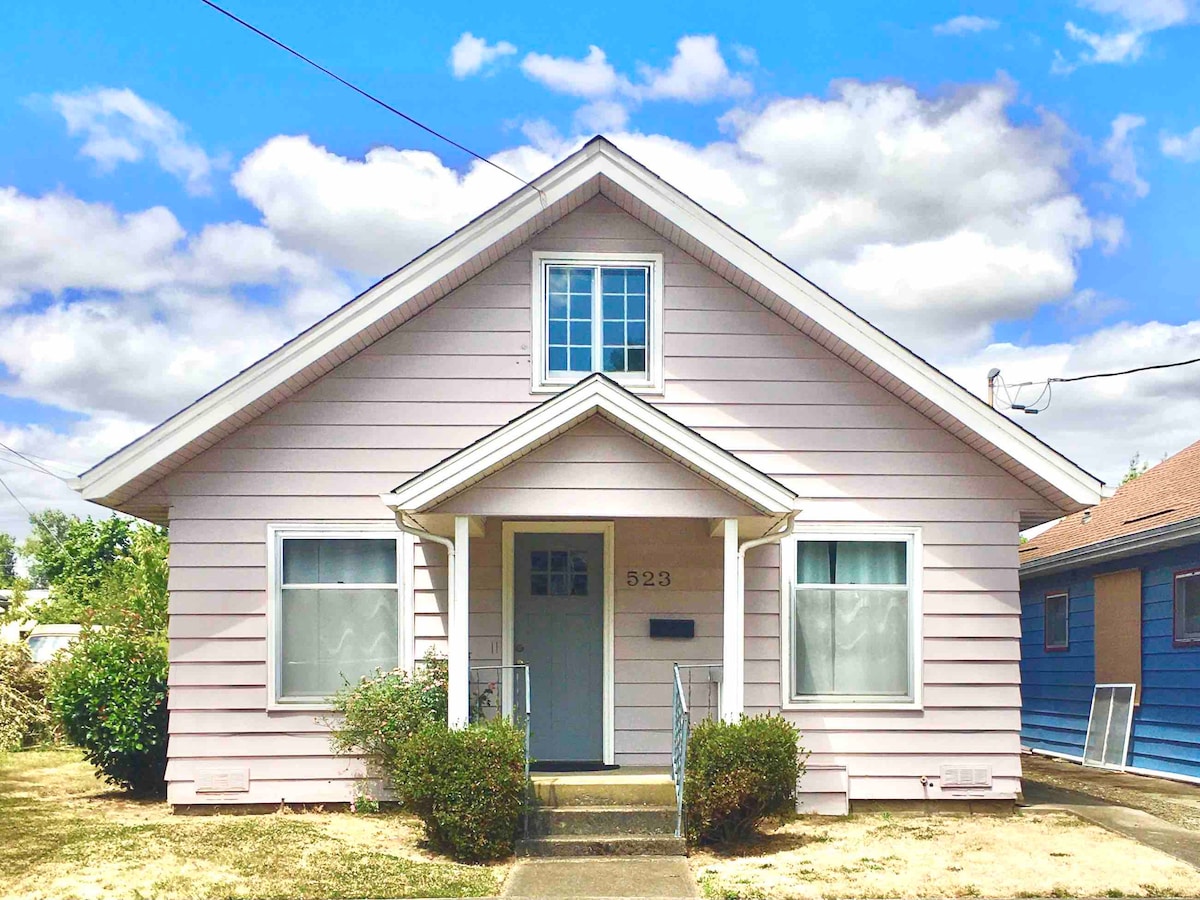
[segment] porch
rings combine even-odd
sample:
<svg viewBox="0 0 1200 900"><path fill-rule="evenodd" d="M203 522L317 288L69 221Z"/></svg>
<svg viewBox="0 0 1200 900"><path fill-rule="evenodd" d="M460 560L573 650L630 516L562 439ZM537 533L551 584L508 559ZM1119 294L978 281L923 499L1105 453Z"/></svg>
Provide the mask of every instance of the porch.
<svg viewBox="0 0 1200 900"><path fill-rule="evenodd" d="M540 760L608 765L670 765L675 662L721 670L720 686L710 701L725 720L736 719L746 709L747 649L754 664L753 684L764 686L757 705L774 706L779 676L779 566L774 549L754 556L755 616L747 636L746 558L757 547L776 543L791 530L797 498L790 489L713 444L606 377L594 374L382 496L401 530L417 538L414 563L430 590L415 600L414 646L443 646L449 661L449 721L456 728L470 720L472 668L528 666L531 707L531 755ZM511 714L520 699L502 677L496 684L502 713Z"/></svg>

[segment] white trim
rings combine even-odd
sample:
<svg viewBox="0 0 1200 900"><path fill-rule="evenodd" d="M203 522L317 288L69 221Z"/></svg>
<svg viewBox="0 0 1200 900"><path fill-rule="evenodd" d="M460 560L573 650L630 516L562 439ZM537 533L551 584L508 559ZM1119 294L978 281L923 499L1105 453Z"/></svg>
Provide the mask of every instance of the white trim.
<svg viewBox="0 0 1200 900"><path fill-rule="evenodd" d="M520 533L581 534L603 534L604 574L603 617L603 672L602 705L603 761L607 766L615 763L615 663L614 659L615 571L615 523L611 521L504 521L502 525L502 627L501 662L504 667L514 665L514 565L515 535ZM505 716L511 716L513 706L512 683L508 680L502 693L502 711ZM535 708L538 701L536 695L530 699Z"/></svg>
<svg viewBox="0 0 1200 900"><path fill-rule="evenodd" d="M450 457L380 498L389 508L418 512L428 510L453 494L599 411L668 455L770 515L791 514L797 497L788 488L708 441L597 372Z"/></svg>
<svg viewBox="0 0 1200 900"><path fill-rule="evenodd" d="M280 605L282 601L282 542L286 539L392 539L396 544L397 584L343 586L350 589L367 587L396 589L398 622L397 645L397 659L400 666L404 666L407 635L412 633L412 624L406 628L405 593L411 594L411 541L407 566L402 532L386 525L372 526L361 523L269 523L266 527L267 561L266 565L267 605L267 711L331 711L331 703L304 699L290 700L280 697ZM314 587L333 588L338 585L322 584Z"/></svg>
<svg viewBox="0 0 1200 900"><path fill-rule="evenodd" d="M604 373L626 388L637 393L661 394L663 390L663 255L659 253L627 253L534 251L532 255L531 332L531 393L556 393L593 373L579 373L573 376L552 377L547 370L546 295L546 269L552 265L603 267L626 266L648 268L647 289L647 338L646 355L647 369L645 378L627 376L623 373ZM599 361L599 349L602 344L602 336L596 329L601 328L602 318L600 314L601 286L599 278L593 284L593 372L602 371Z"/></svg>
<svg viewBox="0 0 1200 900"><path fill-rule="evenodd" d="M722 689L720 693L720 716L725 722L737 722L744 712L745 676L745 607L740 574L739 529L738 518L728 518L724 520L723 541Z"/></svg>
<svg viewBox="0 0 1200 900"><path fill-rule="evenodd" d="M448 679L448 722L451 729L465 728L469 722L470 706L469 669L470 665L469 642L469 626L470 524L468 516L460 515L454 519L454 542L455 552L454 565L448 576L454 581L448 593L447 637Z"/></svg>
<svg viewBox="0 0 1200 900"><path fill-rule="evenodd" d="M257 401L288 380L484 252L555 203L602 176L638 198L674 226L684 230L847 345L901 381L1077 504L1091 505L1101 500L1101 482L988 406L958 384L890 338L608 142L595 139L534 181L537 190L523 189L313 327L76 479L72 485L85 499L101 501L176 452Z"/></svg>
<svg viewBox="0 0 1200 900"><path fill-rule="evenodd" d="M402 575L400 582L400 645L399 664L404 671L413 673L416 661L415 606L415 552L416 538L410 533L400 531L400 540Z"/></svg>
<svg viewBox="0 0 1200 900"><path fill-rule="evenodd" d="M923 540L921 526L894 526L797 523L792 533L782 540L780 546L780 592L781 610L780 679L781 709L791 711L874 711L923 710ZM910 696L891 700L876 695L857 700L829 696L805 700L792 696L792 597L795 581L796 547L798 540L829 541L866 541L871 540L904 541L908 544L909 630L910 651L909 664Z"/></svg>

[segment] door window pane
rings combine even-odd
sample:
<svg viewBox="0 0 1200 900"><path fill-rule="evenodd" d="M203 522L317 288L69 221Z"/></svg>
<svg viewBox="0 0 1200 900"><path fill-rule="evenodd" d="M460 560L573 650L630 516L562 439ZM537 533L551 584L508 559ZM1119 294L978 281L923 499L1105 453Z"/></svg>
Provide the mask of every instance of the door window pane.
<svg viewBox="0 0 1200 900"><path fill-rule="evenodd" d="M908 581L908 541L865 540L861 541L797 541L796 587L792 602L793 696L807 696L904 698L911 695L911 597Z"/></svg>

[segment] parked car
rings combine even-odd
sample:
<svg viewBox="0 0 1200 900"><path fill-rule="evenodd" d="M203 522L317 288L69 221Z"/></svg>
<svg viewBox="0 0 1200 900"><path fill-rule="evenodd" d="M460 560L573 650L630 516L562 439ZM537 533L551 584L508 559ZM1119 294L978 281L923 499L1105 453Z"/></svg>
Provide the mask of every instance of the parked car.
<svg viewBox="0 0 1200 900"><path fill-rule="evenodd" d="M79 637L83 626L76 624L37 624L30 632L26 639L33 662L41 664L49 662L59 650L66 648Z"/></svg>

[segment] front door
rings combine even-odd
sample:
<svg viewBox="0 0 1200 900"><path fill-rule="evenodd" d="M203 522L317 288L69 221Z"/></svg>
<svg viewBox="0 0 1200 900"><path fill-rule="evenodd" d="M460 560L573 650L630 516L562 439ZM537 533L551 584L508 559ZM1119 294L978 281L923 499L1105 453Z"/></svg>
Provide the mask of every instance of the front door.
<svg viewBox="0 0 1200 900"><path fill-rule="evenodd" d="M531 756L538 761L601 761L603 757L603 679L604 537L596 533L520 533L514 535L513 588L514 610L514 660L528 664L531 693Z"/></svg>

